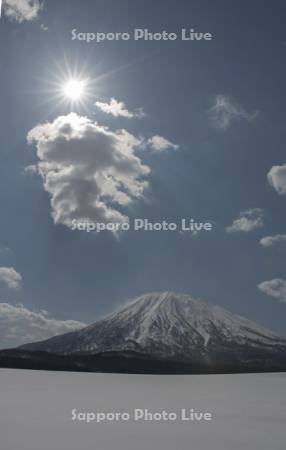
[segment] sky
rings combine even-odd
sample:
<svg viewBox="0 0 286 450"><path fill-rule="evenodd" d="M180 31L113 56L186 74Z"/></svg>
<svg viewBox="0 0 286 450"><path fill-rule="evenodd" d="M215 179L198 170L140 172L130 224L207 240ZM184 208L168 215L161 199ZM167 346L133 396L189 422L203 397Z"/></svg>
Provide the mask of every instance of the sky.
<svg viewBox="0 0 286 450"><path fill-rule="evenodd" d="M250 3L221 0L140 1L122 0L65 1L3 0L0 27L0 115L1 119L0 180L0 328L6 345L31 339L30 330L42 323L44 337L92 322L117 308L129 299L148 292L171 291L186 293L224 307L285 335L286 301L285 257L286 253L286 167L285 154L286 138L285 75L286 55L285 2L254 1ZM133 223L134 218L143 218L153 222L180 222L183 218L212 223L212 230L194 234L186 232L138 232L132 230L116 233L108 231L99 233L74 230L72 224L85 218L92 223ZM100 42L73 39L72 29L79 33L130 33L132 39ZM158 33L165 30L179 34L176 41L133 40L132 33L136 27ZM182 28L212 34L212 40L181 41ZM72 79L79 83L75 86L69 84Z"/></svg>

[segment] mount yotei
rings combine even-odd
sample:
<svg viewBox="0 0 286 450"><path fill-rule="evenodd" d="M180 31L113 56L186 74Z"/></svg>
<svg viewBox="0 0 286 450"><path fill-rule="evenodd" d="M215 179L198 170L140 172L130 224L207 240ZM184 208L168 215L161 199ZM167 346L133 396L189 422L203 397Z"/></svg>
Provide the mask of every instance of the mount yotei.
<svg viewBox="0 0 286 450"><path fill-rule="evenodd" d="M68 362L68 366L74 363L79 370L103 371L153 373L202 373L286 370L286 339L278 336L272 332L242 317L233 314L218 306L212 305L187 295L166 292L144 295L135 299L120 310L93 324L80 330L59 336L37 343L26 345L15 351L18 359L23 352L26 361L44 355L54 360L60 355L59 361ZM0 353L0 358L11 356L14 350Z"/></svg>

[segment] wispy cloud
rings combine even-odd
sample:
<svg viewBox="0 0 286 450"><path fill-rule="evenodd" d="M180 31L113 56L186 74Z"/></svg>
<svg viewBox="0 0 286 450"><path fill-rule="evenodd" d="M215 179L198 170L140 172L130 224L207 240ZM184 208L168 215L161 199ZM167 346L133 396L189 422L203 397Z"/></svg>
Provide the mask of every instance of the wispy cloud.
<svg viewBox="0 0 286 450"><path fill-rule="evenodd" d="M21 286L22 276L12 267L0 267L0 283L11 289L19 289Z"/></svg>
<svg viewBox="0 0 286 450"><path fill-rule="evenodd" d="M3 254L10 254L12 251L9 247L0 245L0 255Z"/></svg>
<svg viewBox="0 0 286 450"><path fill-rule="evenodd" d="M2 349L5 348L15 347L24 344L42 340L79 329L85 326L85 324L81 322L70 320L58 320L51 318L46 311L32 311L21 305L17 307L7 303L0 303L0 345Z"/></svg>
<svg viewBox="0 0 286 450"><path fill-rule="evenodd" d="M278 299L279 301L286 302L286 280L282 279L272 279L274 280L265 281L261 283L258 285L258 289L265 294L274 298Z"/></svg>
<svg viewBox="0 0 286 450"><path fill-rule="evenodd" d="M241 212L238 217L231 225L226 228L227 233L238 233L242 232L247 233L263 227L264 225L263 215L263 210L259 208L254 208Z"/></svg>
<svg viewBox="0 0 286 450"><path fill-rule="evenodd" d="M270 247L276 244L282 243L286 243L286 234L276 234L278 235L268 236L267 236L263 238L260 240L260 244L264 247Z"/></svg>
<svg viewBox="0 0 286 450"><path fill-rule="evenodd" d="M101 110L107 114L111 114L115 117L123 117L129 119L134 119L132 118L141 119L146 116L144 112L143 112L142 108L137 109L133 111L128 110L124 102L119 101L112 97L109 103L100 102L96 102L95 105Z"/></svg>
<svg viewBox="0 0 286 450"><path fill-rule="evenodd" d="M250 122L252 120L257 116L257 112L251 113L248 112L238 104L235 100L228 96L224 95L217 95L213 105L209 111L209 116L212 123L215 128L223 131L227 129L233 122L239 119L242 119Z"/></svg>
<svg viewBox="0 0 286 450"><path fill-rule="evenodd" d="M42 30L46 32L50 30L49 29L46 25L42 24L41 23L40 27Z"/></svg>
<svg viewBox="0 0 286 450"><path fill-rule="evenodd" d="M43 7L43 3L39 0L3 0L2 5L3 11L6 16L11 20L15 20L19 23L26 21L30 21L35 20L38 16Z"/></svg>
<svg viewBox="0 0 286 450"><path fill-rule="evenodd" d="M167 150L176 150L180 147L163 137L158 135L156 135L149 139L148 138L147 145L154 151L159 152L163 152Z"/></svg>

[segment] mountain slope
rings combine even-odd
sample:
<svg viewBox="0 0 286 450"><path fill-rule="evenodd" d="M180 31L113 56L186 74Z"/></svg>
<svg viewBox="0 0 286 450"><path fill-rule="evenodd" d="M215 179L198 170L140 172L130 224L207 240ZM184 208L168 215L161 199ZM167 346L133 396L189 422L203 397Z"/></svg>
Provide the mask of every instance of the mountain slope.
<svg viewBox="0 0 286 450"><path fill-rule="evenodd" d="M177 294L167 292L144 295L127 304L123 309L81 330L60 336L38 343L22 346L26 350L65 354L95 354L109 352L135 352L155 358L205 364L218 364L228 362L246 364L255 361L263 363L267 361L284 361L286 357L286 340L242 317L232 314L220 307L208 304L200 300L196 300L187 295Z"/></svg>

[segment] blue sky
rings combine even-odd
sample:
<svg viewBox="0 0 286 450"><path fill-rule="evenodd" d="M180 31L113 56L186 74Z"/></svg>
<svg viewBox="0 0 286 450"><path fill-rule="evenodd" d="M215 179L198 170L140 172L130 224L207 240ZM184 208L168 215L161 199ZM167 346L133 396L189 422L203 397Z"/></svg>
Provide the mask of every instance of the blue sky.
<svg viewBox="0 0 286 450"><path fill-rule="evenodd" d="M286 302L285 262L286 203L285 147L286 143L285 72L286 55L285 2L252 1L251 3L223 1L155 1L46 1L33 18L6 14L10 0L6 0L0 30L1 149L0 180L0 268L13 268L21 277L18 288L11 286L12 272L0 272L0 300L14 305L20 303L30 310L46 310L55 318L92 322L133 296L153 291L169 290L188 293L220 305L285 334ZM39 150L47 122L54 132L58 116L67 116L72 112L107 128L114 138L116 130L126 130L142 143L134 152L142 167L134 169L135 160L127 162L132 184L129 195L133 198L135 180L141 189L145 180L148 184L143 193L126 206L113 205L111 209L131 218L143 217L153 221L169 220L178 222L184 217L213 222L214 231L193 237L176 233L137 233L130 231L117 238L111 233L89 234L70 230L58 209L51 206L52 191L44 187L44 177L24 171L27 166L40 166ZM71 29L86 32L126 32L145 27L153 31L166 30L179 33L183 27L214 34L211 42L157 42L139 41L92 43L71 41ZM83 71L93 81L84 105L60 102L60 96L51 92L51 87L65 82L63 74L67 65L74 74ZM129 112L144 110L144 118L115 117L95 107L95 101L109 105L112 98L124 103ZM150 138L160 136L179 148L166 147L163 151L150 148ZM28 145L26 136L38 125L41 134ZM87 160L74 161L67 158L68 164L89 167ZM59 157L62 150L59 136L52 142ZM263 246L259 241L266 236L277 236ZM78 152L85 142L86 136L77 142ZM47 161L51 161L51 147L46 147ZM52 213L59 213L59 223L55 223ZM143 175L142 166L149 168L150 173ZM77 187L69 180L77 195Z"/></svg>

